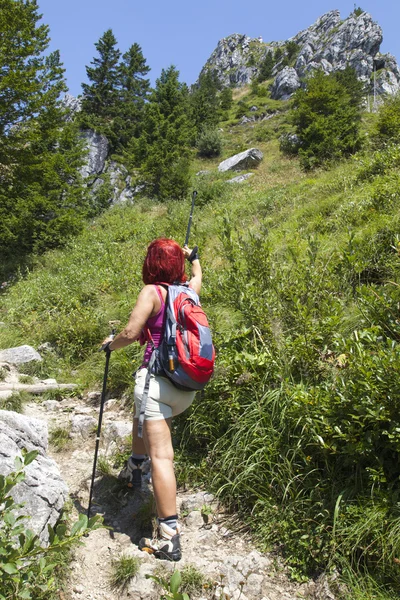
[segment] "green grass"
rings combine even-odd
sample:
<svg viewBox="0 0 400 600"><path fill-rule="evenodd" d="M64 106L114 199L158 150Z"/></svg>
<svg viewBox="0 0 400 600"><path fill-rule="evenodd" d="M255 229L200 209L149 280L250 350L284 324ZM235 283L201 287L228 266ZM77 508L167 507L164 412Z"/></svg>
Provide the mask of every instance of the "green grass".
<svg viewBox="0 0 400 600"><path fill-rule="evenodd" d="M187 593L191 599L204 595L204 590L212 587L212 581L206 577L195 565L187 564L180 570L181 574L181 585L180 589L182 593Z"/></svg>
<svg viewBox="0 0 400 600"><path fill-rule="evenodd" d="M211 323L218 356L213 380L187 413L175 421L173 432L177 448L179 484L202 480L250 525L263 548L279 548L296 578L303 579L307 574L334 566L358 574L359 583L347 578L357 599L365 586L366 596L390 598L398 592L398 497L400 365L398 306L400 301L399 212L400 159L397 147L360 153L354 158L305 175L296 158L288 159L279 152L278 136L291 125L283 102L278 115L267 121L241 127L233 117L239 99L258 105L247 88L236 94L236 103L223 127L223 155L219 158L192 162L193 184L199 191L190 240L199 244L204 275L202 302ZM62 251L49 252L36 260L36 266L0 297L0 319L8 324L0 330L0 346L50 341L57 350L57 357L47 358L30 373L72 380L71 370L83 389L100 383L104 372L104 356L96 350L108 331L108 321L118 319L124 326L141 285L141 266L148 242L161 235L184 240L190 204L186 203L139 200L132 206L116 206L94 221ZM218 163L235 152L254 146L261 148L265 159L243 185L226 185L231 175L217 172ZM132 372L140 364L142 349L134 345L111 356L109 382L110 394L132 393ZM154 507L147 506L137 518L150 528ZM366 132L374 127L374 116L366 115L363 124ZM210 170L207 176L195 177L199 170Z"/></svg>
<svg viewBox="0 0 400 600"><path fill-rule="evenodd" d="M140 561L138 558L122 554L119 558L113 559L111 565L110 585L112 589L120 592L124 591L131 580L138 574L140 567Z"/></svg>
<svg viewBox="0 0 400 600"><path fill-rule="evenodd" d="M21 413L23 412L23 407L25 403L32 401L33 396L26 392L22 391L20 392L14 392L9 398L0 399L0 410L6 410Z"/></svg>
<svg viewBox="0 0 400 600"><path fill-rule="evenodd" d="M60 452L64 450L69 446L71 442L70 433L70 427L58 427L51 430L49 434L49 441L56 451Z"/></svg>

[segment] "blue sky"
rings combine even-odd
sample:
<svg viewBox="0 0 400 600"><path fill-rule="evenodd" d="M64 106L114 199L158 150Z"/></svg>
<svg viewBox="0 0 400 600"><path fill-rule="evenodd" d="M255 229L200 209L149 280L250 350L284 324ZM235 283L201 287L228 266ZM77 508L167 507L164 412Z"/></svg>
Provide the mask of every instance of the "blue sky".
<svg viewBox="0 0 400 600"><path fill-rule="evenodd" d="M151 69L149 76L153 84L162 69L174 64L180 72L182 81L190 84L195 81L202 67L220 39L232 33L243 33L253 37L262 36L264 41L285 40L313 23L319 16L333 9L340 10L342 18L348 17L354 7L354 2L331 0L297 0L245 3L241 0L151 0L37 0L44 20L50 27L51 49L59 49L65 66L68 85L73 96L81 93L81 83L86 80L85 65L89 64L96 52L94 44L107 28L111 28L116 36L120 50L124 53L133 42L138 42ZM356 5L369 12L382 27L384 38L380 51L391 52L400 61L400 39L399 35L400 7L398 0L362 0Z"/></svg>

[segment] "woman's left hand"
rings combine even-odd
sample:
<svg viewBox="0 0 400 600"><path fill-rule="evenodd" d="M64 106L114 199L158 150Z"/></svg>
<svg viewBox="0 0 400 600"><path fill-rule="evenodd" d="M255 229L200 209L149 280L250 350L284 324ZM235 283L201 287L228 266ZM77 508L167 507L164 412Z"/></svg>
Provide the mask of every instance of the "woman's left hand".
<svg viewBox="0 0 400 600"><path fill-rule="evenodd" d="M102 343L101 345L101 349L103 349L108 343L113 341L114 337L114 336L109 335L111 336L106 337Z"/></svg>

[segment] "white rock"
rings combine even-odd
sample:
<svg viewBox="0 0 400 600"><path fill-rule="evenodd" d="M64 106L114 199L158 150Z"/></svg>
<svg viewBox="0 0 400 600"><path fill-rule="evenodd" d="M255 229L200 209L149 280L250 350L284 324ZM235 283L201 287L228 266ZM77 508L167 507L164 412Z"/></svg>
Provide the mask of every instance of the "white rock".
<svg viewBox="0 0 400 600"><path fill-rule="evenodd" d="M255 168L259 165L263 158L263 153L259 149L255 148L251 148L247 150L231 157L225 160L219 164L218 169L219 172L223 172L231 170L238 171L250 168Z"/></svg>
<svg viewBox="0 0 400 600"><path fill-rule="evenodd" d="M185 522L187 527L193 529L198 529L204 526L204 520L199 510L197 510L190 512L185 518Z"/></svg>
<svg viewBox="0 0 400 600"><path fill-rule="evenodd" d="M28 345L23 345L18 347L10 348L0 351L0 362L2 361L17 365L27 363L33 361L42 361L42 358L38 352L32 347Z"/></svg>

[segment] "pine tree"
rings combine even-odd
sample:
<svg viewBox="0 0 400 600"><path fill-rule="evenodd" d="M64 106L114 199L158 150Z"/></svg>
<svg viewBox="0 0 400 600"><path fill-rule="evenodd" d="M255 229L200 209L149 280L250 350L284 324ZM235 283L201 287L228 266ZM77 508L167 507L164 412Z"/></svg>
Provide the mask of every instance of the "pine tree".
<svg viewBox="0 0 400 600"><path fill-rule="evenodd" d="M79 116L82 127L92 128L106 134L112 143L114 140L112 122L115 115L119 100L119 62L121 55L120 51L116 47L117 41L111 29L108 29L95 45L98 55L91 63L92 67L86 67L86 71L90 84L86 83L82 84L83 95L82 104L82 110Z"/></svg>
<svg viewBox="0 0 400 600"><path fill-rule="evenodd" d="M141 130L141 123L143 119L144 107L146 101L150 90L150 81L144 77L150 70L142 53L141 47L135 42L122 57L122 60L118 68L119 96L114 128L118 146L122 148L126 147L133 137L139 137Z"/></svg>
<svg viewBox="0 0 400 600"><path fill-rule="evenodd" d="M294 102L293 121L296 126L296 132L300 141L299 153L302 166L307 170L330 160L336 160L349 155L359 149L361 144L360 132L362 89L353 70L346 70L346 72L332 73L326 76L322 71L318 71L308 80L306 89L300 89L295 93Z"/></svg>
<svg viewBox="0 0 400 600"><path fill-rule="evenodd" d="M55 53L46 59L43 54L49 43L49 29L45 24L38 25L39 18L37 0L2 0L0 15L0 128L0 164L4 166L13 158L9 155L11 143L8 134L14 127L21 127L35 115L40 115L48 106L60 92L65 91L65 83L62 77L63 71L59 63L59 55Z"/></svg>
<svg viewBox="0 0 400 600"><path fill-rule="evenodd" d="M275 61L272 52L267 51L265 57L261 63L257 79L259 83L271 78L274 66L275 66Z"/></svg>
<svg viewBox="0 0 400 600"><path fill-rule="evenodd" d="M41 24L36 0L3 0L0 15L0 120L0 254L2 258L0 269L3 275L19 263L33 250L39 251L62 243L66 235L75 229L82 216L87 213L88 207L85 191L80 178L79 170L83 162L83 151L76 128L65 120L66 112L60 100L60 94L66 90L63 67L58 51L45 56L49 41L48 26Z"/></svg>
<svg viewBox="0 0 400 600"><path fill-rule="evenodd" d="M190 154L189 144L193 134L192 127L189 117L189 92L187 86L179 81L179 73L173 65L162 72L151 95L145 111L142 133L138 141L133 143L136 163L140 165L141 180L146 184L146 192L162 200L169 198L183 198L187 192L190 180L189 174Z"/></svg>
<svg viewBox="0 0 400 600"><path fill-rule="evenodd" d="M204 128L209 129L217 125L219 118L219 102L218 93L220 85L216 74L210 71L206 71L200 74L198 82L193 88L191 96L191 113L196 132L197 139Z"/></svg>

